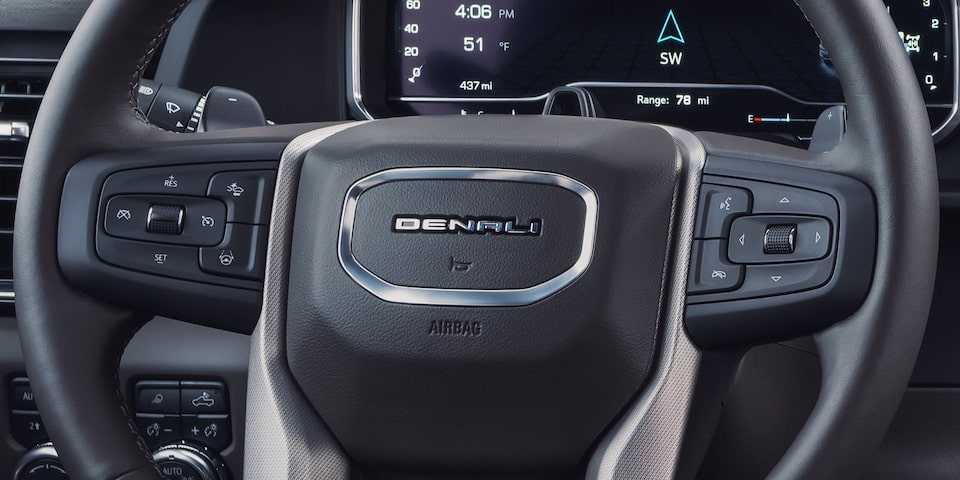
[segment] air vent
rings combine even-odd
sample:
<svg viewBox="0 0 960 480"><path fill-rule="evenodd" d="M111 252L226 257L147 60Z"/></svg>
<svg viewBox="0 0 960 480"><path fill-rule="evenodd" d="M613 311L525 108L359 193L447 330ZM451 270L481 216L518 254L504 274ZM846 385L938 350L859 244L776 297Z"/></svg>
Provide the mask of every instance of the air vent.
<svg viewBox="0 0 960 480"><path fill-rule="evenodd" d="M12 247L16 200L20 180L23 161L31 129L35 120L38 109L56 64L56 60L40 59L0 58L0 302L13 301Z"/></svg>

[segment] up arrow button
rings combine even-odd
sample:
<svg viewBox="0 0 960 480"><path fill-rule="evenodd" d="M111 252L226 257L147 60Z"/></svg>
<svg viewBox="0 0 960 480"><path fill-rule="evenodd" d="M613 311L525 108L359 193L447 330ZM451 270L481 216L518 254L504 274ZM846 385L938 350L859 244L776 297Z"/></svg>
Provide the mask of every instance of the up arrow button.
<svg viewBox="0 0 960 480"><path fill-rule="evenodd" d="M836 201L830 196L821 192L781 185L755 183L750 185L754 197L753 214L794 214L816 216L832 219L836 218L838 209Z"/></svg>

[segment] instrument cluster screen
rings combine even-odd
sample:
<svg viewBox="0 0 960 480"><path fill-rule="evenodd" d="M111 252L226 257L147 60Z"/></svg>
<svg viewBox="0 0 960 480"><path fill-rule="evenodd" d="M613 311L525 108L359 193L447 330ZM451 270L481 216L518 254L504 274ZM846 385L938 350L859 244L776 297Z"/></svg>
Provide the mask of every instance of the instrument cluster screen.
<svg viewBox="0 0 960 480"><path fill-rule="evenodd" d="M402 114L540 113L551 90L566 86L581 87L591 93L604 117L671 123L693 129L733 130L809 135L820 112L844 101L833 60L793 0L732 0L721 2L702 0L490 0L488 4L441 0L394 0L389 22L394 30L386 50L391 58L386 85L387 101ZM954 23L957 9L947 0L887 0L887 5L922 89L935 127L952 114L955 99Z"/></svg>

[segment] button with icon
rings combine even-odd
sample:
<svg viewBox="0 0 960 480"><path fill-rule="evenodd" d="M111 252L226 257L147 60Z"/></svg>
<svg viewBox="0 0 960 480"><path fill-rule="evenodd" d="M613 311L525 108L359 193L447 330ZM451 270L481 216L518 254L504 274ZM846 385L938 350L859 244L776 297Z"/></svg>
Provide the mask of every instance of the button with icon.
<svg viewBox="0 0 960 480"><path fill-rule="evenodd" d="M699 240L694 242L690 267L690 278L688 284L688 294L700 294L735 290L740 286L743 276L743 266L731 264L726 258L726 241L718 240Z"/></svg>
<svg viewBox="0 0 960 480"><path fill-rule="evenodd" d="M179 413L180 403L180 390L177 382L142 382L137 386L136 399L136 411L140 413Z"/></svg>
<svg viewBox="0 0 960 480"><path fill-rule="evenodd" d="M137 413L135 421L139 433L146 443L149 448L154 449L164 444L181 438L180 421L180 417L175 415L143 414Z"/></svg>
<svg viewBox="0 0 960 480"><path fill-rule="evenodd" d="M218 198L227 204L227 221L250 224L269 224L275 182L276 172L269 170L223 172L215 174L211 179L207 194L211 197Z"/></svg>
<svg viewBox="0 0 960 480"><path fill-rule="evenodd" d="M267 241L268 227L229 223L226 228L224 240L221 244L214 247L200 249L200 266L203 271L214 275L229 276L254 280L259 280L263 278L265 267L265 259L263 253Z"/></svg>
<svg viewBox="0 0 960 480"><path fill-rule="evenodd" d="M163 84L154 94L154 98L147 113L148 119L157 126L171 131L184 132L202 96L193 92Z"/></svg>
<svg viewBox="0 0 960 480"><path fill-rule="evenodd" d="M701 189L701 204L695 234L695 238L724 238L733 219L750 211L750 194L746 190L738 188L718 185L704 184Z"/></svg>
<svg viewBox="0 0 960 480"><path fill-rule="evenodd" d="M198 414L224 414L228 411L226 401L224 388L222 384L213 382L182 382L181 387L181 401L180 405L182 413L187 414L195 413Z"/></svg>
<svg viewBox="0 0 960 480"><path fill-rule="evenodd" d="M227 415L184 415L182 418L182 433L185 440L195 441L206 445L216 450L222 450L229 446L232 438L230 420Z"/></svg>

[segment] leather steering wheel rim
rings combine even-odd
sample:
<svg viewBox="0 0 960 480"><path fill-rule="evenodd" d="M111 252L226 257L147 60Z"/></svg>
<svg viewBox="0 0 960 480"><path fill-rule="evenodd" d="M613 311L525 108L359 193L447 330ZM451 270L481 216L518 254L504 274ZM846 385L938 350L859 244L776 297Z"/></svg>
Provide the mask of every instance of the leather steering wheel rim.
<svg viewBox="0 0 960 480"><path fill-rule="evenodd" d="M23 171L15 232L15 267L18 321L28 372L51 436L73 478L114 479L156 479L161 478L124 405L116 371L126 342L149 317L117 307L83 293L65 278L58 261L57 237L71 233L58 231L59 193L72 166L88 156L105 152L219 141L284 140L313 128L305 125L191 136L168 133L148 124L137 110L134 89L147 63L187 2L178 0L95 0L71 40L52 80L37 121ZM873 189L878 210L877 257L869 295L855 315L817 334L824 369L820 399L801 433L770 478L824 478L852 476L879 443L906 387L924 330L936 269L939 215L936 166L924 104L909 63L882 2L870 0L800 0L800 4L831 53L843 83L849 115L848 133L842 145L828 155L808 157L813 166L859 179ZM708 152L759 156L759 152L783 153L785 147L747 142L720 135L699 135Z"/></svg>

